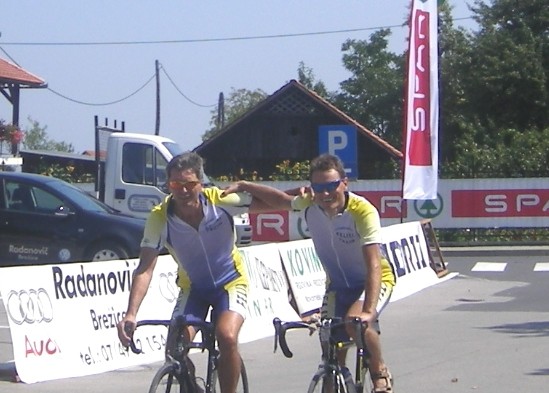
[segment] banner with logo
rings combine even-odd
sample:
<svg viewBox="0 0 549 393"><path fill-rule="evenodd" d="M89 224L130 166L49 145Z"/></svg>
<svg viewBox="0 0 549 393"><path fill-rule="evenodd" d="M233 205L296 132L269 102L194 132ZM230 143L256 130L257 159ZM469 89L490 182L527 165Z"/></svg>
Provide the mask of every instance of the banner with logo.
<svg viewBox="0 0 549 393"><path fill-rule="evenodd" d="M138 355L125 350L118 339L116 326L126 311L133 271L137 268L138 259L115 261L1 268L0 289L7 315L12 339L14 358L20 380L27 383L93 374L163 360L167 329L163 327L145 327L137 329L135 336L136 345L144 351ZM170 319L178 292L175 285L176 265L173 259L160 257L158 261L154 276L137 318Z"/></svg>
<svg viewBox="0 0 549 393"><path fill-rule="evenodd" d="M296 306L300 315L304 315L321 307L325 288L326 275L319 258L314 248L314 245L311 239L303 240L277 244L278 250L284 266L287 278L293 293Z"/></svg>
<svg viewBox="0 0 549 393"><path fill-rule="evenodd" d="M291 307L289 300L289 289L276 244L262 244L264 245L251 246L240 248L240 252L244 258L250 281L250 288L248 298L248 313L239 337L239 342L247 342L274 335L274 328L272 322L275 316L285 320L298 320L297 312Z"/></svg>
<svg viewBox="0 0 549 393"><path fill-rule="evenodd" d="M437 283L441 281L430 265L430 253L420 221L381 227L382 241L381 248L383 254L391 264L395 273L397 282L392 295L391 301L396 301ZM287 274L289 283L299 312L302 315L315 308L321 307L325 288L325 276L318 269L322 267L312 244L312 240L302 240L277 244Z"/></svg>
<svg viewBox="0 0 549 393"><path fill-rule="evenodd" d="M411 14L409 22L410 29L407 74L407 84L405 100L404 148L404 164L402 193L403 199L426 200L437 198L438 163L438 132L439 94L438 85L437 0L413 0Z"/></svg>

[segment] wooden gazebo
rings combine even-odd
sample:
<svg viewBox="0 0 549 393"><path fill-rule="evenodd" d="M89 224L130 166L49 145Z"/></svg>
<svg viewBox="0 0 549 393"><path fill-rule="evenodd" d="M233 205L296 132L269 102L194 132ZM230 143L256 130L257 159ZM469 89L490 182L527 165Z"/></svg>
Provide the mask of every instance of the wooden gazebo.
<svg viewBox="0 0 549 393"><path fill-rule="evenodd" d="M12 114L11 123L14 125L19 125L20 93L21 89L38 88L46 88L47 84L44 80L16 65L10 62L0 58L0 91L5 98L12 104ZM17 153L17 146L12 146L12 153Z"/></svg>

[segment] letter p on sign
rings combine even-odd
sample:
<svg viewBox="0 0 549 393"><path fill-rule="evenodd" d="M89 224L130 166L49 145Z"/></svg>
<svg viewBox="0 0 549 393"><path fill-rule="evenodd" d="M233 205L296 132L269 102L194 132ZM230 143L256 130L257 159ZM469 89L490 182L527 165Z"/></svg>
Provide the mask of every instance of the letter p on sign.
<svg viewBox="0 0 549 393"><path fill-rule="evenodd" d="M358 179L357 158L356 127L351 125L333 125L329 126L319 126L319 154L327 153L338 156L343 162L347 176L352 179Z"/></svg>

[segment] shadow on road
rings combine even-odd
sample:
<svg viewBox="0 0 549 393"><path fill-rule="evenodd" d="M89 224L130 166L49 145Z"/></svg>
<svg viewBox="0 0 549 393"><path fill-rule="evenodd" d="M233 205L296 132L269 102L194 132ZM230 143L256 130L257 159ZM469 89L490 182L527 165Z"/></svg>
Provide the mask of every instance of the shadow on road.
<svg viewBox="0 0 549 393"><path fill-rule="evenodd" d="M486 329L494 330L495 331L514 335L518 338L523 337L542 337L549 336L549 321L542 321L536 322L533 321L529 322L514 324L507 324L488 327Z"/></svg>

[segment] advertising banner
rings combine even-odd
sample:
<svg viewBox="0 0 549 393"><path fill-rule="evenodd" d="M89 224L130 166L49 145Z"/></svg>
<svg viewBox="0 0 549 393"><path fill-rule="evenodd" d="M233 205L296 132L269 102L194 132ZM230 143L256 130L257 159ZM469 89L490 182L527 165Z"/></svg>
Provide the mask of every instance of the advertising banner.
<svg viewBox="0 0 549 393"><path fill-rule="evenodd" d="M405 99L404 160L403 198L415 200L437 199L438 159L438 118L439 106L438 83L437 0L413 0L409 24L410 28L406 95Z"/></svg>

